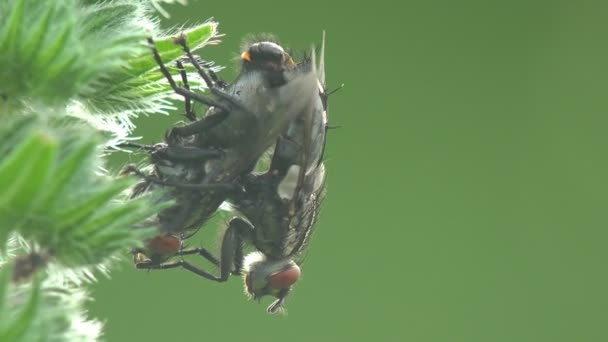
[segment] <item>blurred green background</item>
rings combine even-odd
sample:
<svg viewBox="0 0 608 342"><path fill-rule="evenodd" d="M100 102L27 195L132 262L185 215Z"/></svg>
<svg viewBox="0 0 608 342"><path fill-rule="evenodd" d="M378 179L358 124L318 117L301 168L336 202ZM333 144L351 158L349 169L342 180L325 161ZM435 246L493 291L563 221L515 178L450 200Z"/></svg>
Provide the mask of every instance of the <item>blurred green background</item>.
<svg viewBox="0 0 608 342"><path fill-rule="evenodd" d="M344 127L330 132L328 147L328 193L303 270L303 278L287 301L288 317L266 315L267 298L262 304L246 301L240 277L225 284L212 283L182 270L147 272L134 270L129 263L95 286L91 314L106 320L107 341L608 341L607 211L608 180L608 1L470 1L342 2L312 1L289 3L266 1L234 2L190 1L189 6L164 6L173 14L162 26L199 22L212 16L219 20L224 43L203 49L204 57L229 67L220 74L228 80L235 76L241 38L249 32L275 32L286 46L302 50L320 41L322 29L327 31L327 75L330 88L345 84L345 88L330 98L330 123ZM147 142L159 141L167 127L182 118L177 115L140 118L136 133ZM210 227L191 242L216 245L216 227ZM116 156L114 171L127 160Z"/></svg>

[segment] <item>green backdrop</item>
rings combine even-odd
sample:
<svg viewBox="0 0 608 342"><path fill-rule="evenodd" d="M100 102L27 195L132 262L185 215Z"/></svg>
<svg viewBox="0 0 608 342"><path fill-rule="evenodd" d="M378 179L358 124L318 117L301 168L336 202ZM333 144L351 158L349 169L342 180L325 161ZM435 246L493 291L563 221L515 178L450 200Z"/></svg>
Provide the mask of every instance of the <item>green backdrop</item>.
<svg viewBox="0 0 608 342"><path fill-rule="evenodd" d="M607 253L608 135L608 1L459 1L351 2L191 1L188 7L165 6L173 15L164 27L216 17L225 36L221 45L204 49L204 56L228 67L221 75L230 80L235 74L241 37L250 32L275 32L289 48L304 49L320 41L322 29L327 31L327 75L330 88L345 83L345 88L330 98L330 122L344 127L330 132L328 147L328 194L303 269L303 278L288 299L286 317L265 314L268 298L260 304L246 301L239 277L224 284L211 283L183 270L138 272L128 263L95 286L91 313L105 320L108 341L608 341ZM158 141L167 127L181 118L176 114L141 118L135 135L144 135L144 141ZM216 246L216 227L212 226L191 242ZM126 160L115 158L114 171Z"/></svg>

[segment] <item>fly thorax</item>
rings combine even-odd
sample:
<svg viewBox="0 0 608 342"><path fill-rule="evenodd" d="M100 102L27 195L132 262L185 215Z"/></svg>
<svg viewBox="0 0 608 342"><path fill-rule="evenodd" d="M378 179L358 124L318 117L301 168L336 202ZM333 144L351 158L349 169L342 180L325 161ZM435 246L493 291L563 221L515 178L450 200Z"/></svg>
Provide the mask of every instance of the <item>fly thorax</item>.
<svg viewBox="0 0 608 342"><path fill-rule="evenodd" d="M269 88L268 86L262 86L257 89L257 101L259 104L265 106L260 110L266 110L267 113L274 113L279 105L278 98L277 90L273 88Z"/></svg>

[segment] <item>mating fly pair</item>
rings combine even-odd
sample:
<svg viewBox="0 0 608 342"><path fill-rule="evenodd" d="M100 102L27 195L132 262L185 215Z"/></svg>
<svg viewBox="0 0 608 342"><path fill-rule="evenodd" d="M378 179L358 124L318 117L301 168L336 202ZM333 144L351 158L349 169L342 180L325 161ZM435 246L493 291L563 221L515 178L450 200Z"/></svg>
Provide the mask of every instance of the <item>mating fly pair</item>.
<svg viewBox="0 0 608 342"><path fill-rule="evenodd" d="M248 293L256 299L268 294L278 298L267 310L272 313L279 310L292 285L301 276L297 258L305 246L317 217L324 188L325 172L322 160L327 125L324 80L323 47L318 69L314 60L314 54L297 64L279 44L267 41L254 43L242 55L242 69L236 80L228 85L191 54L183 35L175 39L207 85L213 98L190 91L182 62L176 62L182 77L182 86L176 83L162 61L151 38L149 42L160 69L176 93L184 97L186 116L191 122L167 131L165 142L150 146L129 144L146 150L150 155L154 170L147 174L130 165L125 170L145 178L134 188L133 196L137 196L155 187L168 187L164 197L176 203L150 219L160 227L161 235L149 241L146 248L136 251L136 267L143 269L164 269L182 267L210 280L226 281L230 275L245 272L245 281ZM219 260L202 247L182 249L181 243L207 221L226 199L243 215L231 220L223 238ZM171 256L199 254L219 267L219 277L184 260L167 261ZM274 144L274 151L269 170L259 173L253 172L257 161ZM193 112L191 100L210 106L204 116L199 120ZM243 258L243 246L246 241L259 250Z"/></svg>

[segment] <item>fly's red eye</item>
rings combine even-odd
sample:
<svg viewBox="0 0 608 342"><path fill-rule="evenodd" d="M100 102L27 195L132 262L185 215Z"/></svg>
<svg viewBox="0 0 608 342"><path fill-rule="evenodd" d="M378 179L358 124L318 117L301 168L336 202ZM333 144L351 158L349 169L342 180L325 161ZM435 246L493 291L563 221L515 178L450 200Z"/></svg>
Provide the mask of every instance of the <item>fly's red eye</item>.
<svg viewBox="0 0 608 342"><path fill-rule="evenodd" d="M164 236L157 236L148 241L147 244L148 248L155 253L162 255L173 254L180 250L181 246L181 240L175 236L168 235Z"/></svg>
<svg viewBox="0 0 608 342"><path fill-rule="evenodd" d="M270 282L269 280L270 285L274 288L284 289L288 289L292 285L298 280L301 274L300 268L296 265L282 271L276 273L270 276Z"/></svg>

